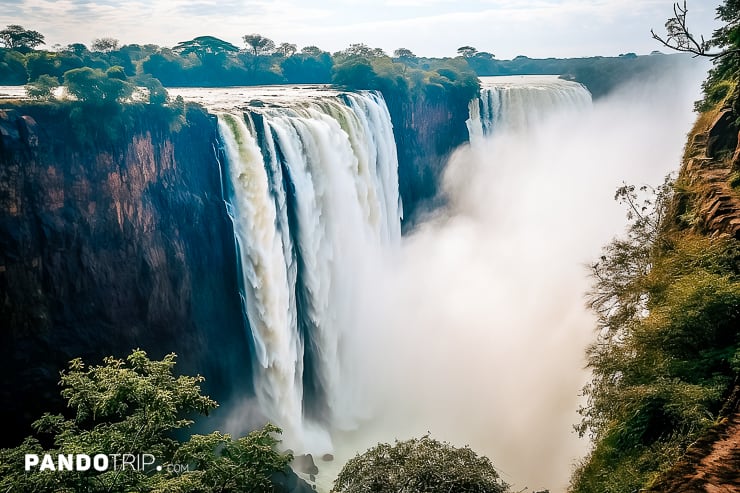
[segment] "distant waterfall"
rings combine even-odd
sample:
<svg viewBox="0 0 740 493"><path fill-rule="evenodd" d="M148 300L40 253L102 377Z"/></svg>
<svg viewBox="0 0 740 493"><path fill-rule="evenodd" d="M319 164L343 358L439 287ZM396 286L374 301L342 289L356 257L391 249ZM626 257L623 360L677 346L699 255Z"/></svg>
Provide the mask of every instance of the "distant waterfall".
<svg viewBox="0 0 740 493"><path fill-rule="evenodd" d="M467 122L471 142L500 131L523 130L558 112L584 109L591 106L591 95L587 89L579 83L563 80L555 76L509 76L505 77L482 77L481 97L471 101L469 107L470 118Z"/></svg>
<svg viewBox="0 0 740 493"><path fill-rule="evenodd" d="M350 418L342 403L342 340L352 315L353 280L366 262L366 252L376 246L400 243L401 208L398 189L398 163L390 116L382 96L377 93L336 94L327 92L304 97L287 97L271 104L251 104L247 112L230 110L218 113L218 127L226 159L224 174L226 207L233 221L238 253L244 311L251 333L255 356L255 387L257 398L265 415L284 429L284 442L297 452L331 450L330 437L322 421L341 425ZM322 418L311 416L307 409L306 381L321 396Z"/></svg>

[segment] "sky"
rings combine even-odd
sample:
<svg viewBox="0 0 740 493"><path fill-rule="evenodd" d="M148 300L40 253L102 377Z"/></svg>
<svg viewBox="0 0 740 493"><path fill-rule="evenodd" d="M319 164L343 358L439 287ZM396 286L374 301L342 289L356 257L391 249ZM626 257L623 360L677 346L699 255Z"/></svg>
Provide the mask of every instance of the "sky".
<svg viewBox="0 0 740 493"><path fill-rule="evenodd" d="M615 56L622 53L646 54L662 47L650 37L650 28L663 32L663 25L672 12L672 2L667 0L321 0L314 1L288 0L273 1L257 0L151 0L122 2L111 0L0 0L0 26L15 24L44 33L48 47L79 42L89 45L95 38L114 37L124 44L133 43L169 46L203 35L215 36L241 47L243 34L259 33L279 42L290 42L299 46L314 45L331 52L345 48L352 43L364 43L391 53L399 46L410 49L419 56L455 56L457 47L468 45L492 53L499 59L508 59L521 55L539 57ZM692 31L709 37L717 24L713 17L720 0L689 0L689 26Z"/></svg>

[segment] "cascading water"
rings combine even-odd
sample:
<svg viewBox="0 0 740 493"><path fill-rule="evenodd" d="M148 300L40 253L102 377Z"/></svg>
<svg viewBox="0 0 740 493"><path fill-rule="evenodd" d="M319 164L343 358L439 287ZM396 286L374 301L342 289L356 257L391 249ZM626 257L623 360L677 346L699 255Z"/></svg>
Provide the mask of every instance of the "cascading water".
<svg viewBox="0 0 740 493"><path fill-rule="evenodd" d="M249 106L247 113L233 110L218 113L218 126L225 156L225 198L234 226L240 268L243 305L255 352L255 391L264 415L284 429L285 443L298 453L330 451L332 446L325 422L340 428L353 424L352 395L343 384L343 344L346 330L353 326L352 316L355 276L362 276L362 266L372 265L368 258L377 246L399 244L401 208L398 191L398 164L390 116L381 95L370 92L343 94L315 91L310 95L290 93L289 97ZM306 406L313 400L318 411L313 412Z"/></svg>
<svg viewBox="0 0 740 493"><path fill-rule="evenodd" d="M564 80L554 76L508 76L504 77L481 77L481 97L473 100L469 104L470 117L467 122L470 138L473 143L496 132L523 130L558 112L571 111L578 111L591 106L591 95L585 87L578 83Z"/></svg>

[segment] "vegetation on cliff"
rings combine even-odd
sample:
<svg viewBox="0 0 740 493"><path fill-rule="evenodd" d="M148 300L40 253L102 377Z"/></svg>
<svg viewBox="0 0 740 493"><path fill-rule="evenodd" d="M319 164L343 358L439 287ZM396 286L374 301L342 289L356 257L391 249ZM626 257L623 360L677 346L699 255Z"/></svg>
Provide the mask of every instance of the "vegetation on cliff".
<svg viewBox="0 0 740 493"><path fill-rule="evenodd" d="M159 361L151 360L142 350L135 350L125 359L105 358L103 365L87 366L79 359L71 360L68 369L61 374L61 394L68 404L69 416L46 413L33 424L37 436L28 437L19 447L0 450L0 488L4 491L45 492L99 492L122 491L157 492L275 492L272 476L285 472L293 455L276 452L279 429L269 424L238 439L219 432L203 435L192 435L184 443L174 438L173 431L191 426L193 415L207 415L218 403L201 393L202 376L174 376L175 354L169 354ZM107 457L107 468L93 466L83 470L77 463L77 453L92 457L101 454ZM75 458L69 469L62 468L59 456ZM35 456L39 461L29 460L28 454Z"/></svg>
<svg viewBox="0 0 740 493"><path fill-rule="evenodd" d="M599 317L598 339L587 351L594 380L584 389L588 402L580 411L583 418L577 430L591 438L595 446L590 454L578 467L572 479L571 491L582 493L626 492L648 487L678 463L688 447L723 419L722 408L738 383L740 372L740 224L740 202L732 198L729 178L737 169L738 100L737 85L739 2L728 0L718 10L719 18L728 23L716 32L710 43L726 54L715 58L715 66L704 86L705 97L696 105L702 112L690 137L679 178L655 189L624 186L616 196L627 204L631 223L626 236L607 245L599 261L590 266L594 281L588 302Z"/></svg>

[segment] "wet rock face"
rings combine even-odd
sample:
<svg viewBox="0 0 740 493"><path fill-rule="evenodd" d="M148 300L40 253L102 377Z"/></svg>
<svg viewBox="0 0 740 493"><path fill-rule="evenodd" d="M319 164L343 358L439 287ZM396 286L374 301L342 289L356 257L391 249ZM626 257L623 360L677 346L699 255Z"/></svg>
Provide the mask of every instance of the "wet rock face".
<svg viewBox="0 0 740 493"><path fill-rule="evenodd" d="M137 347L147 350L152 358L176 351L180 373L202 373L207 380L204 390L219 401L227 400L234 388L251 381L247 346L238 297L232 227L222 202L219 169L214 150L215 122L203 110L188 110L188 124L173 132L165 121L148 119L147 110L131 108L130 122L112 142L81 141L71 128L68 109L30 106L0 111L0 379L0 397L5 428L1 445L13 445L30 431L27 424L59 400L58 373L71 358L80 357L93 364L106 355L124 356Z"/></svg>
<svg viewBox="0 0 740 493"><path fill-rule="evenodd" d="M469 140L466 121L469 116L467 99L454 99L452 94L448 98L438 99L428 98L422 95L417 95L410 100L390 97L386 99L393 123L399 162L399 191L404 205L404 227L407 228L419 221L427 210L440 205L441 199L436 196L445 166L450 155L459 146Z"/></svg>

